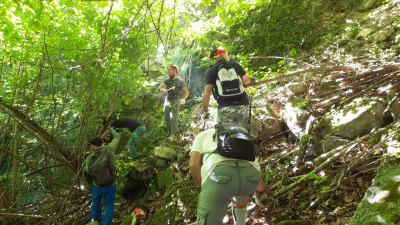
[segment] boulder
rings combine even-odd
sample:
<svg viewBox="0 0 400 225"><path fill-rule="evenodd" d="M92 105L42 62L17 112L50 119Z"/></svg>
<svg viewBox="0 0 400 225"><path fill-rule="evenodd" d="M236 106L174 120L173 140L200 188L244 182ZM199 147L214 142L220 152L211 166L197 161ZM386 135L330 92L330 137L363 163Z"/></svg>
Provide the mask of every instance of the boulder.
<svg viewBox="0 0 400 225"><path fill-rule="evenodd" d="M380 42L384 41L390 37L394 32L395 31L393 27L390 27L380 30L377 32L373 34L373 38L374 42Z"/></svg>
<svg viewBox="0 0 400 225"><path fill-rule="evenodd" d="M297 82L291 82L293 83L289 83L285 85L286 88L296 96L304 94L306 91L306 85L303 84L305 83Z"/></svg>
<svg viewBox="0 0 400 225"><path fill-rule="evenodd" d="M269 115L260 115L256 117L252 117L250 131L250 133L256 137L261 140L264 140L282 131L281 121L280 120Z"/></svg>
<svg viewBox="0 0 400 225"><path fill-rule="evenodd" d="M399 157L400 155L400 141L396 140L391 140L386 143L387 145L387 154L394 156L395 156Z"/></svg>
<svg viewBox="0 0 400 225"><path fill-rule="evenodd" d="M365 28L363 28L359 33L357 37L359 37L363 39L367 39L371 34L373 34L375 30L369 27Z"/></svg>
<svg viewBox="0 0 400 225"><path fill-rule="evenodd" d="M400 44L400 34L397 34L394 39L394 43L396 44Z"/></svg>
<svg viewBox="0 0 400 225"><path fill-rule="evenodd" d="M388 134L389 138L390 137L388 141L386 143L387 149L386 151L389 156L400 157L400 135L398 131L398 130L400 127L400 123L398 122L397 122L393 129L390 130Z"/></svg>
<svg viewBox="0 0 400 225"><path fill-rule="evenodd" d="M363 1L362 5L361 5L363 10L369 10L374 8L378 6L382 3L382 0L365 0L367 1Z"/></svg>
<svg viewBox="0 0 400 225"><path fill-rule="evenodd" d="M397 166L389 166L381 170L376 176L371 187L367 190L366 194L357 209L350 222L350 225L359 225L394 224L399 224L400 218L400 208L397 206L400 201L400 194L399 190L400 182L400 166L396 165Z"/></svg>
<svg viewBox="0 0 400 225"><path fill-rule="evenodd" d="M149 165L148 164L141 161L135 161L131 163L133 169L137 171L138 173L142 173L149 169Z"/></svg>
<svg viewBox="0 0 400 225"><path fill-rule="evenodd" d="M152 158L154 159L150 160L151 164L156 167L161 168L165 167L169 164L168 163L166 160L158 158Z"/></svg>
<svg viewBox="0 0 400 225"><path fill-rule="evenodd" d="M283 221L276 223L276 225L313 225L315 224L311 221L307 220L287 220Z"/></svg>
<svg viewBox="0 0 400 225"><path fill-rule="evenodd" d="M348 141L350 140L335 136L327 136L321 141L323 152L327 152L334 149L338 147L346 144L350 142Z"/></svg>
<svg viewBox="0 0 400 225"><path fill-rule="evenodd" d="M396 100L398 101L394 101L390 107L390 111L392 115L395 120L400 121L400 98L398 99Z"/></svg>
<svg viewBox="0 0 400 225"><path fill-rule="evenodd" d="M175 160L177 156L177 152L173 149L169 147L163 146L159 146L155 148L154 153L155 157L168 160Z"/></svg>
<svg viewBox="0 0 400 225"><path fill-rule="evenodd" d="M338 112L333 112L331 115L332 135L347 138L351 140L369 133L372 129L381 127L383 123L383 113L385 109L383 104L375 100L367 98L359 98L354 100Z"/></svg>
<svg viewBox="0 0 400 225"><path fill-rule="evenodd" d="M284 108L282 112L282 117L288 127L291 131L297 138L301 138L304 134L304 127L308 117L309 117L309 112L294 106L290 103L287 103Z"/></svg>

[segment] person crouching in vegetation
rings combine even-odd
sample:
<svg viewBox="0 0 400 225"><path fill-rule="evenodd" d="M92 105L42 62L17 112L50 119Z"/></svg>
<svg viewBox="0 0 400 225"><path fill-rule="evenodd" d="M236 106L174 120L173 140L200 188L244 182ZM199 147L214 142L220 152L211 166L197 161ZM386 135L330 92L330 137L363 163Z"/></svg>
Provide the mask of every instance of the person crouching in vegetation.
<svg viewBox="0 0 400 225"><path fill-rule="evenodd" d="M127 147L129 152L132 159L136 159L137 157L136 145L143 136L146 130L144 125L142 124L138 121L134 119L127 118L123 118L121 119L111 119L110 124L110 126L117 130L118 132L122 132L125 128L126 129L130 132L130 137L127 143ZM104 135L108 135L108 133Z"/></svg>
<svg viewBox="0 0 400 225"><path fill-rule="evenodd" d="M115 158L115 151L120 140L120 134L116 132L113 128L109 127L108 130L112 133L113 139L110 144L103 144L101 137L93 137L89 142L92 151L86 159L85 162L83 171L86 179L92 186L92 221L96 222L103 225L112 225L112 220L114 207L116 187L115 183L116 179ZM105 204L105 209L104 216L102 216L102 200Z"/></svg>

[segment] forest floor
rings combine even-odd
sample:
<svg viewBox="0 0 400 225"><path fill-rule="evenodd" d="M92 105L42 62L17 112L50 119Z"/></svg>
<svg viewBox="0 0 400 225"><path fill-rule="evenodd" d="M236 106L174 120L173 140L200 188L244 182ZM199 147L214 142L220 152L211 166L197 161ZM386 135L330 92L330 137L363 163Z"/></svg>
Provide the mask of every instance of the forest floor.
<svg viewBox="0 0 400 225"><path fill-rule="evenodd" d="M363 173L343 176L339 184L335 184L335 189L328 188L329 184L334 180L337 175L335 171L328 170L326 175L327 179L319 181L310 182L299 186L291 192L285 194L278 198L272 199L268 202L266 208L257 208L253 202L249 207L249 216L247 222L248 225L273 225L279 222L287 220L301 220L310 221L317 225L343 225L347 223L355 211L358 204L364 196L365 192L370 185L373 177L373 172L369 173ZM308 165L312 162L305 158L299 159L295 154L295 143L290 143L287 137L283 135L269 141L262 146L264 150L260 156L260 161L265 162L264 167L270 167L273 171L267 182L267 188L272 186L277 183L289 183L291 179L309 170ZM230 210L226 210L229 216L229 220L224 223L224 225L233 225L233 220L230 214ZM337 171L344 165L337 165Z"/></svg>

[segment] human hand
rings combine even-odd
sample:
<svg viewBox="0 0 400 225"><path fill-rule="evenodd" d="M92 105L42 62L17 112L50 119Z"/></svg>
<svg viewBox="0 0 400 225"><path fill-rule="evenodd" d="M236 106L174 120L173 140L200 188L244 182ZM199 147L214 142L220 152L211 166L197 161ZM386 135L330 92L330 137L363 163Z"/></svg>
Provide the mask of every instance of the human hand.
<svg viewBox="0 0 400 225"><path fill-rule="evenodd" d="M266 206L268 197L266 193L260 194L260 196L257 192L255 196L255 201L256 205L262 208L265 208Z"/></svg>
<svg viewBox="0 0 400 225"><path fill-rule="evenodd" d="M180 99L180 103L181 105L185 104L186 100L183 98Z"/></svg>

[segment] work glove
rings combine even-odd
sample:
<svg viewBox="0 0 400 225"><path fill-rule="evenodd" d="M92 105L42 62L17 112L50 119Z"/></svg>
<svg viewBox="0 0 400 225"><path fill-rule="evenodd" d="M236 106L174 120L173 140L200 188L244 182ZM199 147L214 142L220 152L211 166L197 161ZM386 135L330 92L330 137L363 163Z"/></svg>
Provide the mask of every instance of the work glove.
<svg viewBox="0 0 400 225"><path fill-rule="evenodd" d="M183 98L180 99L180 103L181 105L185 104L186 100Z"/></svg>
<svg viewBox="0 0 400 225"><path fill-rule="evenodd" d="M267 204L267 201L268 197L266 193L262 193L264 194L258 195L256 193L255 197L255 201L256 205L262 208L265 208Z"/></svg>

